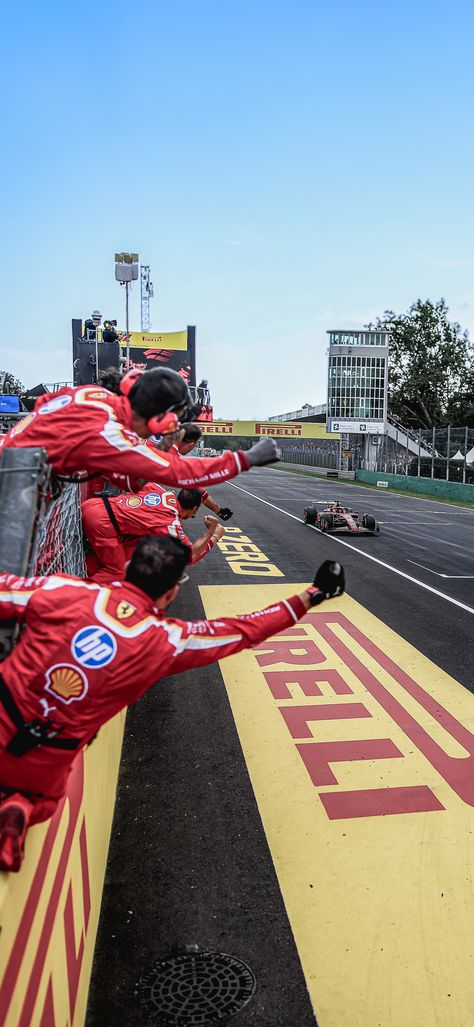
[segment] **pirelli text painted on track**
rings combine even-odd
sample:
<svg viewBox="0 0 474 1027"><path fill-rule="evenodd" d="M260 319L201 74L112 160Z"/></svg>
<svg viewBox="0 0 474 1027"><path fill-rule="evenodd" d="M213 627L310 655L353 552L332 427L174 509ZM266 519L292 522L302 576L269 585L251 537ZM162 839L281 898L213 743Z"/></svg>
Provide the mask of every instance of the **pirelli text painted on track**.
<svg viewBox="0 0 474 1027"><path fill-rule="evenodd" d="M221 670L319 1027L452 1027L470 1027L473 1021L472 926L474 911L472 864L474 857L474 696L347 594L311 611L302 621L253 648L221 662ZM207 617L261 608L305 587L281 582L200 587Z"/></svg>
<svg viewBox="0 0 474 1027"><path fill-rule="evenodd" d="M283 577L283 572L277 568L251 539L236 526L226 527L225 534L219 542L218 545L232 571L236 574L266 577Z"/></svg>

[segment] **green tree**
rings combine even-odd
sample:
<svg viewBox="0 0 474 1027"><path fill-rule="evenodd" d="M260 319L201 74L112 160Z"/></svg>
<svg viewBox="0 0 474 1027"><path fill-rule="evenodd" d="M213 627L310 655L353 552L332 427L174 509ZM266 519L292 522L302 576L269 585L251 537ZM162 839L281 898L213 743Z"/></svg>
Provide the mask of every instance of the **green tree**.
<svg viewBox="0 0 474 1027"><path fill-rule="evenodd" d="M387 310L371 327L387 329L391 334L389 365L389 413L397 417L408 426L427 428L449 424L466 424L469 409L474 405L474 375L473 371L474 349L466 331L457 323L448 321L448 308L443 298L436 302L418 299L405 314L397 314Z"/></svg>
<svg viewBox="0 0 474 1027"><path fill-rule="evenodd" d="M0 383L4 382L1 386L0 391L5 394L18 395L22 394L26 391L25 387L20 380L15 377L12 373L8 372L0 371Z"/></svg>

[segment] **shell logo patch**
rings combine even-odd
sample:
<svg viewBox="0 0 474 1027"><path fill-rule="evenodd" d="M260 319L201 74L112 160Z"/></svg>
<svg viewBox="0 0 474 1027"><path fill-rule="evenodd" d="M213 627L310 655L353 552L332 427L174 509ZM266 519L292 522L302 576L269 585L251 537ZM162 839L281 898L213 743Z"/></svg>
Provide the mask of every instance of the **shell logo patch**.
<svg viewBox="0 0 474 1027"><path fill-rule="evenodd" d="M15 437L28 427L36 417L36 413L32 412L20 421L10 432L10 437Z"/></svg>
<svg viewBox="0 0 474 1027"><path fill-rule="evenodd" d="M48 669L46 673L46 679L45 690L55 698L66 704L83 699L87 693L88 689L88 681L86 675L76 667L66 664L59 664Z"/></svg>
<svg viewBox="0 0 474 1027"><path fill-rule="evenodd" d="M136 612L136 608L131 604L123 600L117 605L116 615L119 620L128 619L132 614Z"/></svg>
<svg viewBox="0 0 474 1027"><path fill-rule="evenodd" d="M142 505L142 501L141 497L135 496L133 496L126 499L126 506L132 508L136 508Z"/></svg>
<svg viewBox="0 0 474 1027"><path fill-rule="evenodd" d="M104 390L94 390L90 391L88 390L86 394L86 400L102 400L107 399L107 392Z"/></svg>

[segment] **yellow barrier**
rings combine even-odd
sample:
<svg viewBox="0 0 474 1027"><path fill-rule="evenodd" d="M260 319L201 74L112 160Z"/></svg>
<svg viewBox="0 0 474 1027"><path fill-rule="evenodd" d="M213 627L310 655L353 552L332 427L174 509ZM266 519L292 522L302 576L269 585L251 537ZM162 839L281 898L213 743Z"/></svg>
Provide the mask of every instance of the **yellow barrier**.
<svg viewBox="0 0 474 1027"><path fill-rule="evenodd" d="M233 420L216 420L211 422L199 421L199 425L204 435L218 435L222 437L230 436L249 437L270 436L275 438L304 439L339 440L341 437L340 433L326 431L325 423L299 422L237 421Z"/></svg>
<svg viewBox="0 0 474 1027"><path fill-rule="evenodd" d="M84 1022L89 984L112 821L125 716L123 712L103 728L97 741L76 762L65 801L50 821L31 828L27 836L25 861L19 874L0 874L0 1027L80 1027Z"/></svg>

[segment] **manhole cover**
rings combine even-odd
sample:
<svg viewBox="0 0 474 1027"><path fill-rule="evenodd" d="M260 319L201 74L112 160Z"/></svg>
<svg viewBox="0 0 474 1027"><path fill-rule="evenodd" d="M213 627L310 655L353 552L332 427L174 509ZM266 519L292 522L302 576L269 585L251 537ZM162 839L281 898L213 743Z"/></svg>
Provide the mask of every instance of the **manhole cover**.
<svg viewBox="0 0 474 1027"><path fill-rule="evenodd" d="M151 1023L165 1027L201 1027L222 1022L240 1010L253 996L256 985L255 977L247 965L234 957L221 953L202 952L178 955L169 959L156 962L147 975L141 978L138 985L139 1000Z"/></svg>

